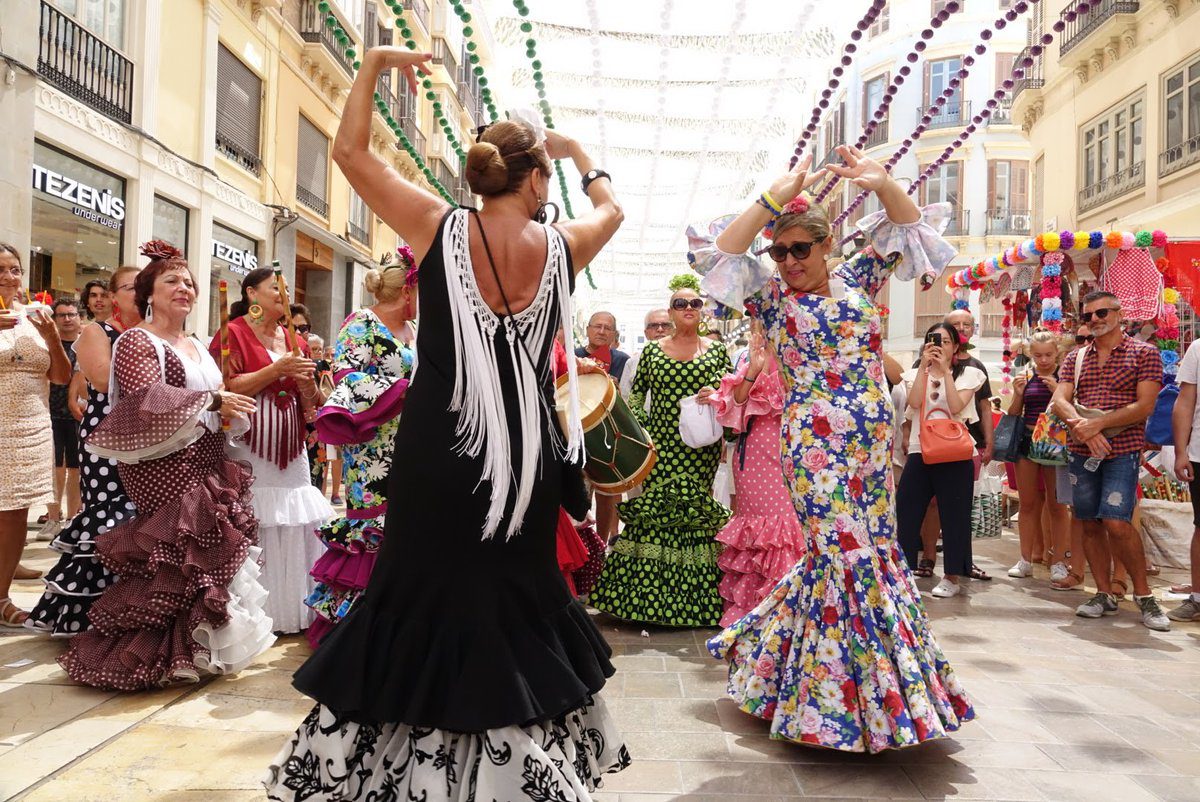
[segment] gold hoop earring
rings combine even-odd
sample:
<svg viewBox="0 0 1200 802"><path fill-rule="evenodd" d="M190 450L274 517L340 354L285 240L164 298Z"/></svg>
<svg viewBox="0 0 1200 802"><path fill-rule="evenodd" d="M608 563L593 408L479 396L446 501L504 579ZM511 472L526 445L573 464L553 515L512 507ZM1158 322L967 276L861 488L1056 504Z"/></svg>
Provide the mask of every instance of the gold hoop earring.
<svg viewBox="0 0 1200 802"><path fill-rule="evenodd" d="M258 322L262 320L264 316L264 311L261 305L256 302L250 304L247 310L247 314L254 322Z"/></svg>

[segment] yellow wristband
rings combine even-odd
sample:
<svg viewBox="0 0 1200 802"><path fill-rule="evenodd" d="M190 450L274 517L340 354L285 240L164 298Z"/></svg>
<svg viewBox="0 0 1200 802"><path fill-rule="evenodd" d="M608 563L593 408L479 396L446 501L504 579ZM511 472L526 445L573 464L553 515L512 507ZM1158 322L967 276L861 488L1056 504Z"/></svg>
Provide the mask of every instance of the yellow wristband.
<svg viewBox="0 0 1200 802"><path fill-rule="evenodd" d="M764 191L761 196L762 198L773 211L777 214L781 214L783 210L783 206L778 203L769 193Z"/></svg>

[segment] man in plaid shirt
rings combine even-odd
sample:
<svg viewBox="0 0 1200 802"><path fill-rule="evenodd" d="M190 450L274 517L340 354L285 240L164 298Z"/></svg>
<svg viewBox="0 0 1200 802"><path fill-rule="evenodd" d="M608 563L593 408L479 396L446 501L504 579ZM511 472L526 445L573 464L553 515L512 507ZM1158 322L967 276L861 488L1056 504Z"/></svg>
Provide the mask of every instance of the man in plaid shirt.
<svg viewBox="0 0 1200 802"><path fill-rule="evenodd" d="M1077 616L1092 618L1116 614L1118 608L1111 589L1112 563L1114 555L1128 570L1145 627L1167 632L1170 622L1149 589L1141 536L1130 523L1134 509L1146 420L1153 409L1161 386L1162 364L1157 349L1124 334L1120 301L1109 292L1093 292L1083 299L1081 321L1089 325L1095 342L1069 353L1060 367L1059 383L1052 400L1053 411L1067 424L1071 434L1070 476L1073 487L1072 502L1074 514L1083 524L1085 553L1098 589L1097 595L1077 608ZM1075 405L1104 412L1099 417L1087 417ZM1076 376L1081 351L1081 366Z"/></svg>

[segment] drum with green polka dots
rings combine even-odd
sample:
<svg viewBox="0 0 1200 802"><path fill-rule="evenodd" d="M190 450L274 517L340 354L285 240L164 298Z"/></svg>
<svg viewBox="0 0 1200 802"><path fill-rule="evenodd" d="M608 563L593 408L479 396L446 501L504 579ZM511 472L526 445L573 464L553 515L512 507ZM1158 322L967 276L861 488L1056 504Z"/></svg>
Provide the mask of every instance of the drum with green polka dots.
<svg viewBox="0 0 1200 802"><path fill-rule="evenodd" d="M704 353L686 362L667 356L657 342L648 343L638 361L629 405L641 416L658 451L658 462L647 478L642 495L617 506L625 526L588 601L598 609L623 619L674 626L717 626L722 612L717 561L720 547L714 537L728 519L730 511L711 497L711 490L722 448L719 442L696 450L683 444L679 431L680 401L707 386L715 387L732 366L723 343L712 343ZM650 397L650 412L645 414L645 395Z"/></svg>

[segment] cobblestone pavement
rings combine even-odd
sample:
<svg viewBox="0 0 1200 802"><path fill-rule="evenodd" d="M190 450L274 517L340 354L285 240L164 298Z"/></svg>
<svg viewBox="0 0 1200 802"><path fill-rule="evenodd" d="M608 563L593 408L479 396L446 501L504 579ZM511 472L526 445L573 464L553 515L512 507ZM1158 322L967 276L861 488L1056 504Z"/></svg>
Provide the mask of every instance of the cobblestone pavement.
<svg viewBox="0 0 1200 802"><path fill-rule="evenodd" d="M1043 566L1032 580L1010 580L1003 573L1017 551L1010 533L1001 541L977 542L978 563L997 578L973 583L965 597L926 600L942 645L975 702L979 716L951 739L874 757L847 755L770 741L763 723L740 713L723 699L724 669L701 648L708 631L647 630L598 618L614 649L619 672L604 692L626 734L634 766L604 783L598 802L664 802L675 799L752 802L794 798L1066 800L1200 800L1200 624L1177 624L1171 633L1151 633L1142 627L1128 601L1115 618L1089 622L1071 614L1085 594L1049 592ZM0 800L227 802L264 799L257 783L265 766L311 706L288 682L309 651L300 637L284 638L251 667L238 675L146 693L122 695L73 686L54 662L62 643L9 630L0 639ZM25 564L48 569L55 556L40 543L29 543ZM40 594L40 581L14 584L16 602L28 609ZM1184 579L1182 572L1163 571L1156 589Z"/></svg>

